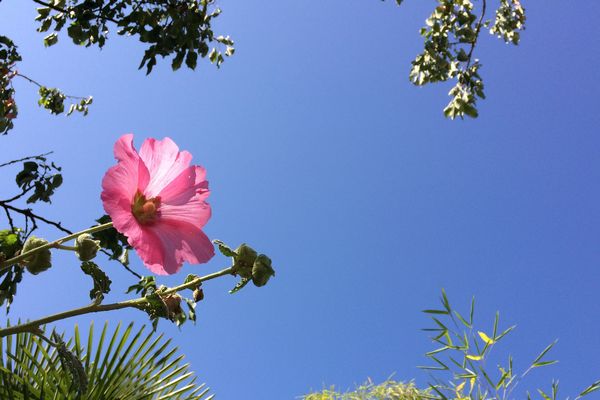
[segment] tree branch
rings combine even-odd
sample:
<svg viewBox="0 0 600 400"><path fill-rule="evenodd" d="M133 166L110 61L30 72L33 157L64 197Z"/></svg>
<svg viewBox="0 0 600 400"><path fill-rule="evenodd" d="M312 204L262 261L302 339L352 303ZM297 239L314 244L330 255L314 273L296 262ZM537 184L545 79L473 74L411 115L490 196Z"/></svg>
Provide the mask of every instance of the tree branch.
<svg viewBox="0 0 600 400"><path fill-rule="evenodd" d="M18 263L26 259L33 254L37 252L53 248L65 242L76 238L80 235L84 233L92 233L100 231L111 228L113 224L110 222L105 224L95 226L79 232L73 233L69 235L28 251L10 259L0 263L0 272L1 272L9 268L13 265Z"/></svg>
<svg viewBox="0 0 600 400"><path fill-rule="evenodd" d="M15 75L24 79L37 86L38 87L45 87L45 86L29 77L23 74L17 72ZM70 95L62 93L65 97L66 98L68 98L76 100L80 100L87 99L87 97L78 96Z"/></svg>
<svg viewBox="0 0 600 400"><path fill-rule="evenodd" d="M482 0L482 10L481 15L477 24L477 26L475 34L475 38L471 44L471 47L467 56L468 58L466 69L468 69L471 63L471 61L472 55L476 46L483 23L483 20L485 16L487 3L486 5L486 0Z"/></svg>
<svg viewBox="0 0 600 400"><path fill-rule="evenodd" d="M52 151L46 153L38 155L33 156L29 156L16 160L14 160L0 164L0 167L4 167L10 165L15 164L19 162L25 161L33 159L39 159L43 157L47 156L53 153Z"/></svg>
<svg viewBox="0 0 600 400"><path fill-rule="evenodd" d="M83 307L66 311L48 316L25 323L0 329L0 337L11 335L24 332L39 332L39 327L46 324L80 315L109 311L127 308L136 308L142 310L148 304L148 300L144 297L105 305L99 304L93 304ZM174 287L160 293L160 295L167 295L187 289L195 288L202 282L214 279L225 275L229 275L233 273L233 267L229 267L220 271L195 279L191 282Z"/></svg>
<svg viewBox="0 0 600 400"><path fill-rule="evenodd" d="M0 207L4 208L8 216L10 210L18 213L23 215L27 218L30 218L35 226L35 220L41 221L49 225L51 225L63 232L68 234L72 234L72 232L62 226L60 222L51 221L39 215L34 213L31 209L21 209L11 205L7 203L15 199L15 198L4 201L0 201ZM11 220L10 216L8 220ZM0 267L0 272L2 269ZM15 197L17 198L21 196Z"/></svg>

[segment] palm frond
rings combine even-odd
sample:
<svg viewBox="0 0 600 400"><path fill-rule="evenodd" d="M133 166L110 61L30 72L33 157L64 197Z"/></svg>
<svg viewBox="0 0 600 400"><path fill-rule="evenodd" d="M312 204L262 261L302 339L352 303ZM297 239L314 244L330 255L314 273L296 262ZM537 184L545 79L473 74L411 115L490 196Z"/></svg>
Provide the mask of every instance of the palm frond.
<svg viewBox="0 0 600 400"><path fill-rule="evenodd" d="M123 329L120 323L111 333L106 322L97 338L92 322L87 338L83 337L76 325L72 339L66 342L64 349L69 352L79 368L84 371L84 383L77 375L66 370L61 362L61 355L55 346L30 333L21 333L0 339L0 399L23 400L73 400L77 399L96 400L209 400L214 396L208 396L208 390L204 384L197 384L194 374L183 360L183 355L178 355L177 348L171 347L171 341L153 332L147 333L145 325L135 331L132 323Z"/></svg>

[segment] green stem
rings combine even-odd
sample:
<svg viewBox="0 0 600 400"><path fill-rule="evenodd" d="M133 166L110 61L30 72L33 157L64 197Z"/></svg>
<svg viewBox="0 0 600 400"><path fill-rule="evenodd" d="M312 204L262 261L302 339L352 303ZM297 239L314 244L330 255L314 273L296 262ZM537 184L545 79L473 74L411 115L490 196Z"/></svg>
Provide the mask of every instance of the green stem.
<svg viewBox="0 0 600 400"><path fill-rule="evenodd" d="M58 244L58 245L55 246L55 248L63 250L72 251L77 251L78 248L74 246L67 246Z"/></svg>
<svg viewBox="0 0 600 400"><path fill-rule="evenodd" d="M86 233L93 233L108 229L112 227L112 222L110 222L105 224L99 225L77 232L41 246L28 251L10 259L0 263L0 272L1 272L20 262L24 260L33 254L40 251L48 249L55 248L65 242L76 238L80 235Z"/></svg>
<svg viewBox="0 0 600 400"><path fill-rule="evenodd" d="M105 305L99 304L91 304L87 306L66 311L48 316L25 323L0 329L0 337L11 335L24 332L30 332L35 333L39 332L40 326L56 321L69 318L76 316L85 314L109 311L127 308L132 308L143 309L149 301L144 297ZM217 278L221 276L232 274L234 267L230 267L217 272L197 278L187 283L166 290L160 293L160 295L166 295L188 289L196 288L200 283Z"/></svg>

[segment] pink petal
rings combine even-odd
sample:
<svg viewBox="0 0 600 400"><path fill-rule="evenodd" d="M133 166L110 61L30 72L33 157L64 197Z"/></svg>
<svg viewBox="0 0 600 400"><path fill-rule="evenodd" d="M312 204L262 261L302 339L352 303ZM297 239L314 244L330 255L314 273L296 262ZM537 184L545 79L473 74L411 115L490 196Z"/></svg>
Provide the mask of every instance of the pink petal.
<svg viewBox="0 0 600 400"><path fill-rule="evenodd" d="M161 202L176 205L182 205L187 203L191 198L200 196L203 201L208 197L209 193L208 186L208 182L204 178L206 174L204 168L197 166L191 166L186 169L166 186L161 191L159 194Z"/></svg>
<svg viewBox="0 0 600 400"><path fill-rule="evenodd" d="M207 223L211 216L211 209L209 204L199 198L193 198L188 203L181 205L162 204L160 210L161 213L160 220L166 223L171 224L185 223L193 226L197 229L201 229Z"/></svg>
<svg viewBox="0 0 600 400"><path fill-rule="evenodd" d="M149 172L140 158L133 145L133 134L126 134L117 140L114 147L114 153L115 157L118 161L118 165L122 167L121 171L115 172L114 179L111 185L118 185L123 187L123 193L128 192L132 197L138 189L142 190L147 186L149 179ZM104 179L103 186L104 188Z"/></svg>
<svg viewBox="0 0 600 400"><path fill-rule="evenodd" d="M214 256L214 247L206 235L199 229L185 222L173 223L161 222L142 229L142 237L133 245L146 266L154 273L161 275L177 273L184 261L192 264L205 263Z"/></svg>
<svg viewBox="0 0 600 400"><path fill-rule="evenodd" d="M178 146L168 137L161 141L150 138L144 141L140 150L140 157L144 162L149 172L151 179L145 191L146 196L151 197L157 196L169 183L180 175L182 171L189 167L192 157L190 153L186 151L180 152Z"/></svg>

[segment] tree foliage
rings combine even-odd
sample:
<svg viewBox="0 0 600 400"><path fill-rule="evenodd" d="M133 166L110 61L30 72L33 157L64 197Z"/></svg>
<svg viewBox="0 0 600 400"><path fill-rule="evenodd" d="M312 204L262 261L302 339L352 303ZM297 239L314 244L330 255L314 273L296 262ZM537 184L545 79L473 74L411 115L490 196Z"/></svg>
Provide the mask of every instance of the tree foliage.
<svg viewBox="0 0 600 400"><path fill-rule="evenodd" d="M487 18L489 0L437 0L438 4L426 22L420 33L424 40L424 50L412 62L410 80L416 85L420 86L431 83L454 81L454 86L449 93L452 99L444 109L444 115L452 119L465 116L478 117L477 100L485 98L483 81L479 72L482 65L475 55L476 46L483 30L487 30L507 43L518 45L520 38L520 32L525 26L525 11L519 0L500 0L496 5L495 19Z"/></svg>

